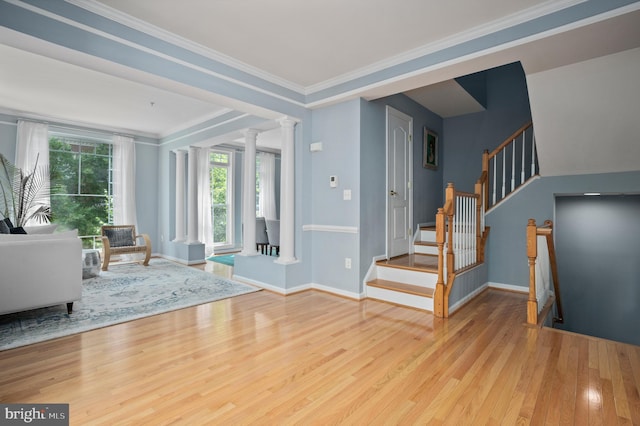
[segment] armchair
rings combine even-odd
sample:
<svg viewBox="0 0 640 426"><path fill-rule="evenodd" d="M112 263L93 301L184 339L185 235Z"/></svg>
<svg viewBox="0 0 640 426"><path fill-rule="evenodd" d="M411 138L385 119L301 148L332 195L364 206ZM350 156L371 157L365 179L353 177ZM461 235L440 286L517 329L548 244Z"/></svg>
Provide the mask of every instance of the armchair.
<svg viewBox="0 0 640 426"><path fill-rule="evenodd" d="M101 227L101 232L103 248L103 261L102 270L107 271L110 260L111 254L129 254L143 252L145 253L145 258L143 262L143 266L148 266L151 255L151 242L149 236L145 234L136 235L135 225L105 225ZM141 238L145 241L143 245L137 244L137 238Z"/></svg>

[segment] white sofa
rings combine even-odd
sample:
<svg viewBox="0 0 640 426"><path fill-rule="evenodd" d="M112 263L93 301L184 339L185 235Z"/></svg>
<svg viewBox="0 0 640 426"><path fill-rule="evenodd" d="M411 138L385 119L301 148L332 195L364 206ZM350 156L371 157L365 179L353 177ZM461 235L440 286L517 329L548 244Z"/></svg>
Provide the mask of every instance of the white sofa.
<svg viewBox="0 0 640 426"><path fill-rule="evenodd" d="M0 314L15 312L67 303L68 312L71 313L73 302L80 299L82 294L82 245L76 230L52 234L0 234Z"/></svg>

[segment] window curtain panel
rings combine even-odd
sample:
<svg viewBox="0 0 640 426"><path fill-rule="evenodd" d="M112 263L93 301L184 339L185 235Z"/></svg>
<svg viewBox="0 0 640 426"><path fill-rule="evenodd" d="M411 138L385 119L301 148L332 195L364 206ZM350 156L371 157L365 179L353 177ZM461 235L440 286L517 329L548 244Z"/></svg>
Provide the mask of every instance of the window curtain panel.
<svg viewBox="0 0 640 426"><path fill-rule="evenodd" d="M276 211L275 188L275 155L270 153L260 153L259 188L260 186L259 197L259 216L269 220L273 220L277 219Z"/></svg>
<svg viewBox="0 0 640 426"><path fill-rule="evenodd" d="M133 138L126 136L118 135L114 135L112 140L113 144L113 162L112 166L113 172L113 221L115 225L133 225L137 226L136 198L135 189L135 143Z"/></svg>
<svg viewBox="0 0 640 426"><path fill-rule="evenodd" d="M210 150L207 148L199 148L197 161L198 213L198 238L205 246L205 253L213 254L214 248L212 214L212 206L210 182Z"/></svg>
<svg viewBox="0 0 640 426"><path fill-rule="evenodd" d="M49 168L49 154L48 125L45 123L41 123L19 120L18 119L17 126L15 165L25 173L31 173L37 165L38 168L44 167ZM46 199L39 199L43 204L50 206L50 198L48 195ZM30 220L25 224L30 226L38 224L33 220ZM48 181L45 186L50 186Z"/></svg>

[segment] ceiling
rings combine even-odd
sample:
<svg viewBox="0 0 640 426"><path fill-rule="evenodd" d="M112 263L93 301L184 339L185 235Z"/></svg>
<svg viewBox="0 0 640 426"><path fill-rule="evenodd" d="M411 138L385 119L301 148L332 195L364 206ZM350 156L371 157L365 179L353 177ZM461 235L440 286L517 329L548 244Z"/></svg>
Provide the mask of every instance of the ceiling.
<svg viewBox="0 0 640 426"><path fill-rule="evenodd" d="M66 0L72 3L129 26L162 38L182 41L184 45L210 54L237 68L305 94L311 93L407 60L428 49L469 36L485 33L535 16L549 10L578 3L583 0L497 0L471 1L405 0L401 3L376 0L308 0L302 1L280 0L182 0L178 3L174 0ZM83 124L160 138L226 112L231 106L219 104L217 98L183 90L172 91L148 78L124 79L122 73L103 73L34 53L29 53L3 44L4 33L0 30L0 111L15 114L41 116L64 123ZM402 92L443 117L479 111L482 107L448 75L435 81L407 80L392 93ZM391 83L380 96L385 96L395 87ZM375 94L363 95L368 99L375 98Z"/></svg>

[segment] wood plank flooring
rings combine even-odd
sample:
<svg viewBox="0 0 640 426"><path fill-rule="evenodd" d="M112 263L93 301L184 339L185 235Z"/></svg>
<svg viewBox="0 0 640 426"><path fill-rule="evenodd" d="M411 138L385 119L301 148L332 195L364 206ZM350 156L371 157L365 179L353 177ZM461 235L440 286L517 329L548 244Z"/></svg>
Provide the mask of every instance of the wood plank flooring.
<svg viewBox="0 0 640 426"><path fill-rule="evenodd" d="M563 424L590 425L640 424L640 347L551 330L526 327L526 295L487 290L449 319L439 319L428 313L371 300L359 302L312 290L285 297L263 291L21 348L0 352L0 403L70 403L71 425L254 424L354 425L401 424L474 425L487 424Z"/></svg>

